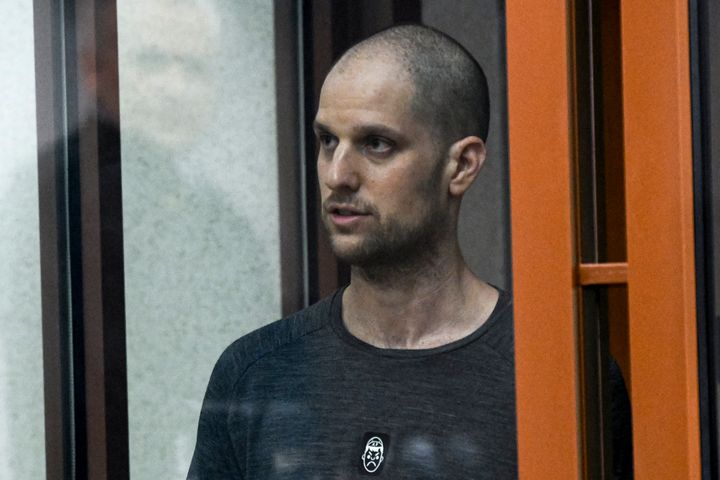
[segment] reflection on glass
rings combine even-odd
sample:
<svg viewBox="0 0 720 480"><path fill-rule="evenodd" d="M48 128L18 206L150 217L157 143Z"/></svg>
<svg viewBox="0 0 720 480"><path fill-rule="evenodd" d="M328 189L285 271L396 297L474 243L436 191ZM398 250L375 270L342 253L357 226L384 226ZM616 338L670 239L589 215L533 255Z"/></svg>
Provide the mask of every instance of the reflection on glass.
<svg viewBox="0 0 720 480"><path fill-rule="evenodd" d="M3 20L3 27L0 31L0 64L3 72L0 76L0 89L3 93L0 103L0 215L0 325L0 440L0 479L27 478L45 478L42 350L38 223L38 195L35 106L35 92L32 3L21 0L9 0L2 3L0 10Z"/></svg>
<svg viewBox="0 0 720 480"><path fill-rule="evenodd" d="M200 407L211 368L223 348L239 336L280 316L280 278L278 232L273 23L272 2L129 0L118 2L118 25L123 187L131 477L135 479L185 478L194 445Z"/></svg>

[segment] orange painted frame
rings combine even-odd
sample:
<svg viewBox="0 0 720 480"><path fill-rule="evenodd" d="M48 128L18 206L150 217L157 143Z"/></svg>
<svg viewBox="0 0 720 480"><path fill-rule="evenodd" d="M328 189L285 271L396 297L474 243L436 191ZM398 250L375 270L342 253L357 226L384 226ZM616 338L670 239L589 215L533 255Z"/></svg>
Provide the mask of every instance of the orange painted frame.
<svg viewBox="0 0 720 480"><path fill-rule="evenodd" d="M627 283L627 263L621 262L619 263L609 263L589 264L581 263L578 267L578 283L583 286L600 285L621 285Z"/></svg>
<svg viewBox="0 0 720 480"><path fill-rule="evenodd" d="M688 1L680 0L647 3L639 0L621 3L626 196L628 255L628 289L635 473L638 479L700 479L700 450L694 257L690 79Z"/></svg>
<svg viewBox="0 0 720 480"><path fill-rule="evenodd" d="M582 466L580 444L578 356L576 334L573 206L570 107L570 95L567 21L569 15L566 1L528 0L507 2L506 18L512 247L515 308L516 379L519 477L523 479L557 479L570 480L580 478Z"/></svg>
<svg viewBox="0 0 720 480"><path fill-rule="evenodd" d="M635 468L636 478L671 479L701 479L696 334L688 20L687 1L656 2L649 8L646 2L629 0L622 2L622 63L628 265L627 269ZM515 306L519 469L521 479L577 478L581 476L578 367L576 336L576 294L572 215L570 62L568 58L568 3L530 0L507 3L507 50L511 196Z"/></svg>

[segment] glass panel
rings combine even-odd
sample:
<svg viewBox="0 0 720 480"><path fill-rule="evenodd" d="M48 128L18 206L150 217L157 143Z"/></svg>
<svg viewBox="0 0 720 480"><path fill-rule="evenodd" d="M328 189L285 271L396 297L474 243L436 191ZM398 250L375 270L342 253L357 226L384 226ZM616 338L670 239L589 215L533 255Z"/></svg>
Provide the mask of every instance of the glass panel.
<svg viewBox="0 0 720 480"><path fill-rule="evenodd" d="M38 196L33 23L33 4L23 0L10 0L2 3L3 27L0 31L0 62L3 72L0 76L0 89L3 93L0 109L0 151L3 155L0 164L0 277L0 409L0 478L7 479L19 478L40 479L45 477L42 351L39 242L38 233Z"/></svg>
<svg viewBox="0 0 720 480"><path fill-rule="evenodd" d="M238 2L216 0L212 2L126 0L118 2L118 19L127 327L130 453L132 479L185 478L194 447L199 412L211 368L225 346L243 334L279 317L281 312L274 64L273 3L261 0Z"/></svg>

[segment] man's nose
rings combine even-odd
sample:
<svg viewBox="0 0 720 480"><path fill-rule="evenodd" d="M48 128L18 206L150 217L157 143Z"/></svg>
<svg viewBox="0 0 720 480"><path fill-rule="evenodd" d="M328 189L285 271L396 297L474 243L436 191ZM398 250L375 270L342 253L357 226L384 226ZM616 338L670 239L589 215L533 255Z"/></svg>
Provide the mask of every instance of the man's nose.
<svg viewBox="0 0 720 480"><path fill-rule="evenodd" d="M360 185L360 176L359 174L356 155L351 146L340 143L334 151L332 157L326 166L325 182L326 186L332 190L337 191L347 190L356 191Z"/></svg>

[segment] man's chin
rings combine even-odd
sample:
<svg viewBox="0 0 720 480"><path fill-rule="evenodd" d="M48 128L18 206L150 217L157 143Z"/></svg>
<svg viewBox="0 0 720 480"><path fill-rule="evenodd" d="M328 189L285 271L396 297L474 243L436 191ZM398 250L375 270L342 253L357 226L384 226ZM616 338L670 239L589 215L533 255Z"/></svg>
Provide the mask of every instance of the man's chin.
<svg viewBox="0 0 720 480"><path fill-rule="evenodd" d="M409 265L423 260L429 252L434 252L437 245L437 222L429 222L426 228L409 229L398 226L389 232L368 232L345 234L328 229L329 237L332 250L336 257L343 263L363 268L385 268L397 265Z"/></svg>
<svg viewBox="0 0 720 480"><path fill-rule="evenodd" d="M370 257L364 252L360 249L344 248L339 248L333 247L332 249L335 256L340 262L350 265L356 266L365 264L369 261Z"/></svg>
<svg viewBox="0 0 720 480"><path fill-rule="evenodd" d="M363 242L356 239L346 238L337 238L340 237L336 235L331 237L331 248L337 259L344 263L351 265L362 265L372 260L374 256L372 252L368 251L367 247Z"/></svg>

